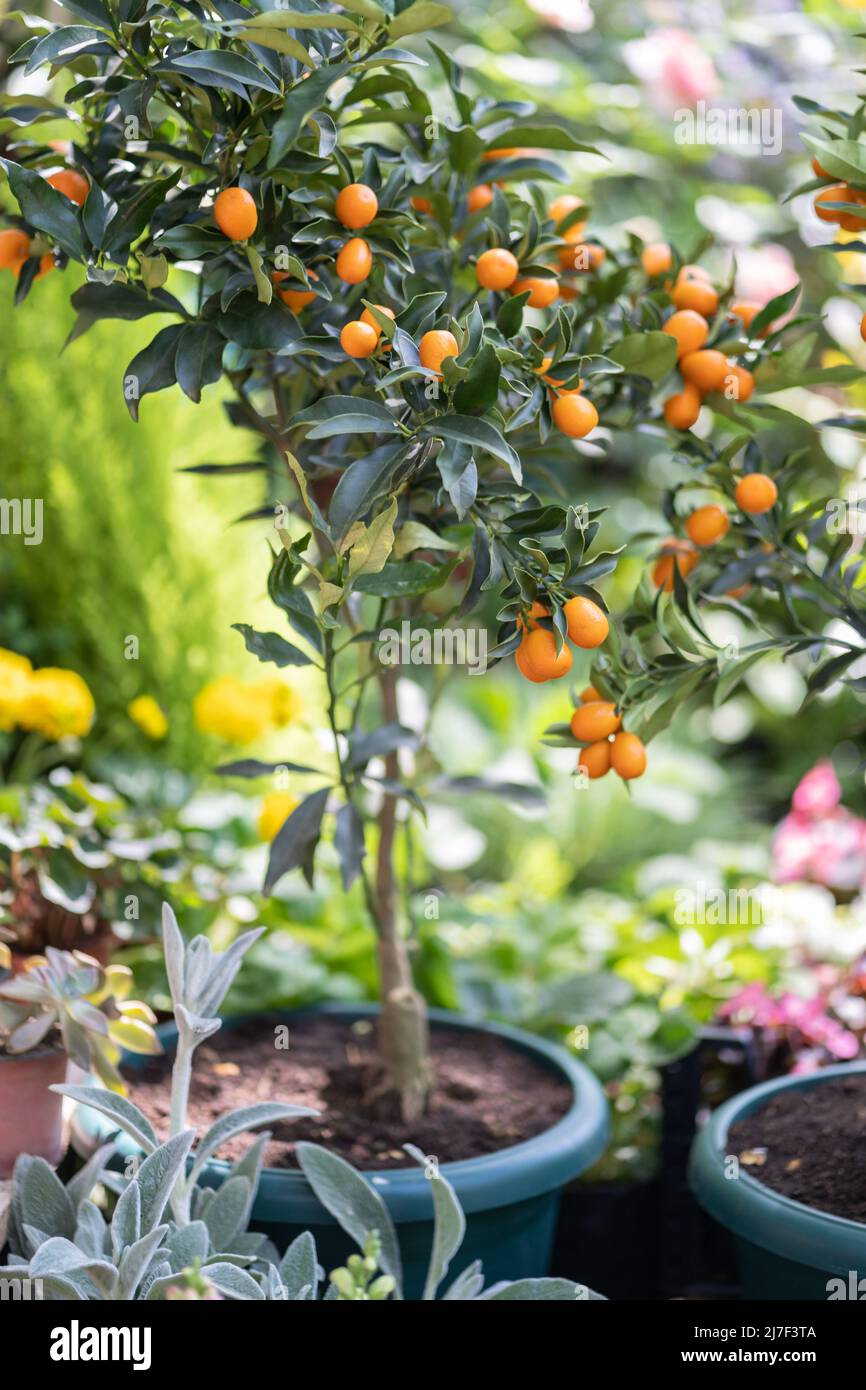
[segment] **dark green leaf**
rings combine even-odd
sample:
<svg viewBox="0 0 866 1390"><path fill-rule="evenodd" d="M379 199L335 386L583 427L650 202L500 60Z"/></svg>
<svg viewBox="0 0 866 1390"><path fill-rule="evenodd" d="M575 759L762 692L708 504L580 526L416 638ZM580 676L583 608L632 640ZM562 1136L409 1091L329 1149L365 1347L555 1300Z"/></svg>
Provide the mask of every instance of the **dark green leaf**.
<svg viewBox="0 0 866 1390"><path fill-rule="evenodd" d="M424 433L444 439L449 439L482 449L507 464L514 480L519 483L523 477L518 455L506 441L498 429L487 421L457 414L447 414L439 417L424 426Z"/></svg>
<svg viewBox="0 0 866 1390"><path fill-rule="evenodd" d="M176 379L184 393L195 402L200 401L202 388L219 380L222 373L222 362L225 340L214 327L204 324L191 324L184 328L178 341L175 362Z"/></svg>
<svg viewBox="0 0 866 1390"><path fill-rule="evenodd" d="M485 148L492 151L503 148L519 148L534 147L575 152L600 153L596 147L582 143L566 129L551 125L541 125L515 124L490 141Z"/></svg>
<svg viewBox="0 0 866 1390"><path fill-rule="evenodd" d="M111 219L106 231L104 249L109 256L125 258L123 254L146 228L153 214L165 201L167 193L178 183L183 171L179 169L165 178L146 183L131 199L120 205L116 216ZM88 205L92 199L88 197Z"/></svg>
<svg viewBox="0 0 866 1390"><path fill-rule="evenodd" d="M183 325L172 325L160 331L147 347L135 356L124 373L124 394L130 415L137 421L139 417L139 402L143 396L165 389L175 384L175 356L179 338L184 329Z"/></svg>
<svg viewBox="0 0 866 1390"><path fill-rule="evenodd" d="M677 356L677 344L672 335L659 331L630 334L608 349L607 356L630 373L641 375L653 382L661 381L676 364Z"/></svg>
<svg viewBox="0 0 866 1390"><path fill-rule="evenodd" d="M324 398L295 415L290 423L292 427L303 424L312 424L327 433L312 433L311 437L326 437L330 434L365 432L393 432L399 427L390 411L378 402L362 397L342 395L332 395Z"/></svg>
<svg viewBox="0 0 866 1390"><path fill-rule="evenodd" d="M244 759L220 765L216 767L215 771L218 775L227 776L236 776L255 779L267 776L272 776L276 771L284 769L293 773L303 774L314 773L321 775L320 771L312 767L287 761L276 763L266 763L253 759Z"/></svg>
<svg viewBox="0 0 866 1390"><path fill-rule="evenodd" d="M497 327L504 337L510 339L516 336L521 330L523 322L523 313L529 298L530 291L524 291L505 300L498 310L496 319Z"/></svg>
<svg viewBox="0 0 866 1390"><path fill-rule="evenodd" d="M338 809L335 819L334 843L340 860L342 887L347 892L361 873L365 851L364 829L362 819L353 804L347 803Z"/></svg>
<svg viewBox="0 0 866 1390"><path fill-rule="evenodd" d="M220 88L231 83L265 90L275 95L279 93L279 88L270 75L250 60L240 55L225 50L207 49L188 52L170 59L167 66L189 76L198 84Z"/></svg>
<svg viewBox="0 0 866 1390"><path fill-rule="evenodd" d="M67 344L82 336L94 322L104 319L118 319L132 321L157 313L172 313L184 315L184 309L179 301L162 289L152 291L149 295L139 288L118 283L106 285L95 282L85 282L71 297L70 303L78 312L78 318L67 340Z"/></svg>
<svg viewBox="0 0 866 1390"><path fill-rule="evenodd" d="M243 294L233 301L231 310L222 314L215 320L216 325L226 338L244 348L278 352L297 343L299 336L297 321L282 304L275 301L268 305L261 303L251 294Z"/></svg>
<svg viewBox="0 0 866 1390"><path fill-rule="evenodd" d="M68 197L54 189L41 174L7 159L0 158L0 165L6 172L12 193L18 202L25 220L39 230L44 232L62 248L71 258L80 261L84 258L80 215L77 207Z"/></svg>
<svg viewBox="0 0 866 1390"><path fill-rule="evenodd" d="M325 64L308 75L305 80L297 82L289 92L283 104L281 112L272 130L267 165L268 170L277 169L283 155L295 141L307 117L320 106L332 84L349 70L346 63L334 64Z"/></svg>
<svg viewBox="0 0 866 1390"><path fill-rule="evenodd" d="M528 806L546 805L546 797L542 788L518 783L493 781L479 776L463 776L439 778L432 789L438 792L480 792L490 794L505 800Z"/></svg>
<svg viewBox="0 0 866 1390"><path fill-rule="evenodd" d="M800 285L798 284L782 294L772 299L761 309L752 322L749 332L752 338L756 338L776 320L787 314L797 301L800 293Z"/></svg>
<svg viewBox="0 0 866 1390"><path fill-rule="evenodd" d="M322 650L322 636L311 604L306 594L295 582L301 567L293 562L286 550L281 549L271 567L268 579L268 593L272 601L286 613L289 622L296 632L301 636L317 651Z"/></svg>
<svg viewBox="0 0 866 1390"><path fill-rule="evenodd" d="M355 588L359 591L381 597L404 597L423 594L436 589L446 581L458 560L454 561L437 567L421 561L406 561L386 564L379 573L360 576L355 582Z"/></svg>
<svg viewBox="0 0 866 1390"><path fill-rule="evenodd" d="M89 27L77 25L57 27L51 32L39 39L30 53L24 71L24 76L28 76L44 63L49 62L62 66L64 58L72 58L83 48L95 44L102 45L108 36L104 33Z"/></svg>
<svg viewBox="0 0 866 1390"><path fill-rule="evenodd" d="M495 349L489 344L485 344L481 349L469 367L468 375L459 383L454 393L454 403L457 410L461 412L485 411L497 403L499 393L501 368Z"/></svg>
<svg viewBox="0 0 866 1390"><path fill-rule="evenodd" d="M477 496L478 480L477 466L472 458L471 446L453 441L446 441L436 458L436 464L443 482L460 521L473 505Z"/></svg>
<svg viewBox="0 0 866 1390"><path fill-rule="evenodd" d="M245 623L232 624L233 629L239 631L242 636L248 651L257 657L259 661L274 664L281 669L290 666L304 666L312 664L309 658L299 649L288 642L278 634L258 632Z"/></svg>
<svg viewBox="0 0 866 1390"><path fill-rule="evenodd" d="M376 500L386 492L397 468L406 455L406 446L390 444L379 448L351 463L340 478L331 500L328 514L333 533L338 539L342 537L354 521L362 518Z"/></svg>
<svg viewBox="0 0 866 1390"><path fill-rule="evenodd" d="M373 757L383 757L401 747L407 747L417 750L420 742L418 736L415 732L396 723L390 723L381 726L369 733L350 739L350 750L346 765L351 769L364 768Z"/></svg>
<svg viewBox="0 0 866 1390"><path fill-rule="evenodd" d="M331 788L323 788L306 797L290 815L277 834L272 844L263 890L266 896L270 894L277 883L285 874L300 867L312 887L313 859L321 831L321 824Z"/></svg>

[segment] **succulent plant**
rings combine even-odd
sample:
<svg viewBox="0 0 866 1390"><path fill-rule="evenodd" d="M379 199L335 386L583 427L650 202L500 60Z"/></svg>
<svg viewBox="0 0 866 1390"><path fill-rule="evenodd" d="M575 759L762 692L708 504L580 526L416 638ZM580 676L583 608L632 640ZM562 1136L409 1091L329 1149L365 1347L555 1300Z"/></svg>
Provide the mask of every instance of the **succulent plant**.
<svg viewBox="0 0 866 1390"><path fill-rule="evenodd" d="M82 1070L94 1070L104 1085L119 1093L126 1091L117 1067L122 1050L154 1055L162 1050L153 1028L156 1018L147 1005L127 998L133 985L132 971L121 965L103 966L80 951L67 952L48 947L46 957L29 957L24 972L0 984L0 1049L12 1055L26 1053L51 1040L52 1033L58 1030L65 1052Z"/></svg>
<svg viewBox="0 0 866 1390"><path fill-rule="evenodd" d="M118 1149L113 1140L100 1147L65 1186L45 1159L22 1155L14 1169L9 1260L0 1277L38 1279L47 1300L164 1300L214 1298L247 1301L314 1301L324 1283L312 1234L304 1231L281 1256L265 1235L248 1229L269 1133L261 1133L216 1189L200 1185L199 1178L209 1157L232 1136L273 1121L314 1113L304 1107L268 1101L223 1116L198 1140L186 1120L194 1049L221 1026L216 1014L246 952L260 932L244 932L223 954L215 953L204 936L186 944L171 910L163 909L163 936L167 970L178 1027L178 1047L173 1067L170 1136L161 1144L146 1116L127 1097L94 1087L62 1085L51 1088L101 1112L135 1141L143 1157L127 1161L123 1173L107 1166ZM296 1150L304 1173L320 1201L363 1252L332 1272L323 1296L326 1301L379 1301L403 1298L399 1240L380 1194L344 1160L313 1143L301 1143ZM423 1299L434 1299L463 1240L465 1219L454 1190L438 1170L430 1180L436 1223ZM529 1299L564 1300L595 1296L567 1280L541 1279L485 1287L478 1262L461 1272L442 1295L447 1300ZM95 1198L97 1191L115 1193L117 1200L109 1220ZM421 1150L406 1146L412 1157L425 1164Z"/></svg>

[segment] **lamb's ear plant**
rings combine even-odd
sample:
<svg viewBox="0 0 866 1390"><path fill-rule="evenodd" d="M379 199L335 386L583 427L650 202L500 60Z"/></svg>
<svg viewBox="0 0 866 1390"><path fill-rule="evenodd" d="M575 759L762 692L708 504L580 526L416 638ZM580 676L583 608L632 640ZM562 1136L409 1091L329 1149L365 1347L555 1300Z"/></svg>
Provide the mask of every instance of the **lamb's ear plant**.
<svg viewBox="0 0 866 1390"><path fill-rule="evenodd" d="M38 1280L47 1300L115 1301L218 1297L234 1300L314 1301L324 1280L311 1233L302 1233L281 1257L265 1236L248 1229L269 1133L261 1133L216 1189L199 1183L206 1161L231 1137L269 1122L316 1113L306 1108L280 1102L264 1102L224 1115L198 1140L187 1119L192 1057L197 1045L220 1027L217 1012L246 952L260 934L256 929L242 935L223 953L215 953L204 936L186 944L170 908L164 908L163 937L169 983L178 1024L178 1046L172 1074L171 1134L162 1144L144 1113L126 1096L96 1087L63 1085L51 1088L102 1113L132 1140L140 1153L127 1158L124 1172L107 1166L118 1150L114 1139L98 1148L65 1186L45 1159L23 1154L15 1165L9 1235L10 1255L0 1277ZM298 1144L298 1155L304 1172L320 1201L363 1252L333 1273L324 1296L328 1301L378 1301L402 1298L402 1268L396 1232L382 1197L345 1161L315 1144ZM436 1225L424 1299L434 1298L463 1239L466 1222L453 1189L437 1171L431 1181ZM480 1267L472 1266L448 1286L444 1298L568 1299L587 1296L580 1287L561 1280L525 1280L484 1290ZM411 1156L424 1165L424 1154L410 1146ZM112 1193L117 1199L109 1218L106 1205Z"/></svg>
<svg viewBox="0 0 866 1390"><path fill-rule="evenodd" d="M48 947L45 957L30 957L26 971L0 984L0 1050L10 1055L22 1055L50 1042L57 1034L68 1057L84 1070L93 1070L109 1090L124 1093L125 1087L117 1067L122 1049L141 1054L158 1054L162 1049L154 1030L155 1016L146 1004L127 998L133 983L132 971L121 965L101 966L97 961L79 951L67 952Z"/></svg>
<svg viewBox="0 0 866 1390"><path fill-rule="evenodd" d="M303 1171L320 1201L360 1248L361 1254L350 1256L346 1265L331 1272L326 1301L378 1301L403 1298L403 1282L398 1239L388 1209L379 1193L344 1160L314 1143L298 1143L297 1155ZM422 1301L432 1301L439 1296L446 1301L557 1301L596 1300L601 1296L570 1280L557 1278L529 1278L511 1282L502 1281L485 1288L481 1261L472 1262L440 1292L451 1264L461 1249L467 1225L457 1194L437 1166L431 1166L425 1155L413 1145L405 1145L407 1153L421 1165L429 1177L434 1211L434 1230ZM307 1296L315 1297L314 1285ZM314 1257L308 1246L308 1260Z"/></svg>
<svg viewBox="0 0 866 1390"><path fill-rule="evenodd" d="M270 1101L237 1110L216 1121L193 1148L196 1134L186 1123L192 1058L195 1048L221 1026L216 1013L258 931L245 932L223 953L216 953L204 936L186 944L171 909L164 907L163 938L168 977L178 1028L178 1045L172 1076L170 1135L162 1144L146 1116L125 1096L92 1086L60 1085L52 1089L104 1114L133 1141L142 1154L127 1161L127 1172L117 1173L104 1166L115 1150L113 1143L101 1148L65 1188L45 1160L28 1156L19 1157L14 1174L10 1246L15 1267L27 1266L28 1277L41 1279L50 1296L113 1299L159 1296L197 1260L220 1293L231 1298L264 1298L262 1282L247 1271L265 1251L266 1237L247 1232L268 1134L263 1134L235 1164L219 1190L198 1186L203 1165L219 1146L238 1134L273 1121L311 1113L308 1108ZM119 1197L109 1223L91 1197L97 1184Z"/></svg>

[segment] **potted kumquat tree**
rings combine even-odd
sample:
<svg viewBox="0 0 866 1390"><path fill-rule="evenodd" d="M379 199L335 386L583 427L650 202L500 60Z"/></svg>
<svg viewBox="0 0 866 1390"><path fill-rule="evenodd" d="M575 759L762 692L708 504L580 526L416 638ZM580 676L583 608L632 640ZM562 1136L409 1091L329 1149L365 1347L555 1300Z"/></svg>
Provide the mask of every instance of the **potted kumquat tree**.
<svg viewBox="0 0 866 1390"><path fill-rule="evenodd" d="M430 632L431 597L455 625L496 626L491 662L511 660L528 683L561 682L564 720L547 731L549 743L573 749L580 784L614 773L626 784L644 775L648 743L686 701L728 696L765 652L809 656L811 691L841 676L861 652L866 623L859 591L840 577L821 502L803 502L795 460L774 457L759 428L774 409L764 396L790 382L784 353L807 332L809 315L791 318L796 288L758 309L669 244L601 245L582 198L550 190L567 179L559 158L593 149L530 105L474 95L453 56L423 34L450 18L445 5L369 0L269 9L263 4L157 5L147 0L70 0L74 25L40 22L14 58L25 76L46 68L74 84L32 105L17 93L4 108L17 127L2 160L12 199L0 251L24 302L49 270L83 266L72 345L100 320L158 318L161 327L117 379L133 421L149 396L177 386L194 402L219 382L230 421L256 439L251 468L276 481L261 504L276 525L267 587L287 634L235 624L251 656L281 668L318 668L331 741L324 767L241 759L219 769L227 777L297 776L310 788L273 836L264 889L299 869L311 883L320 843L333 842L347 892L359 884L376 935L381 999L376 1010L336 1009L296 1026L335 1032L352 1054L347 1109L379 1135L379 1152L359 1164L386 1170L379 1183L410 1252L430 1218L429 1184L405 1163L404 1138L448 1165L470 1221L462 1258L492 1251L512 1273L544 1272L558 1190L592 1161L604 1144L606 1120L600 1089L582 1066L528 1036L444 1016L431 1021L415 981L396 866L402 826L431 798L472 792L537 802L538 787L442 775L420 733L401 714L397 667L384 657L385 634L402 625ZM637 538L653 552L628 611L611 615L599 584L617 568L618 552L601 549L602 512L588 504L580 465L642 429L665 434L683 480L662 499L670 535ZM492 1079L522 1066L520 1092L530 1098L535 1074L544 1107L486 1129L478 1151L439 1120L471 1054ZM311 1194L299 1173L266 1173L255 1216L284 1235L311 1221ZM755 634L734 652L708 635L705 613L732 610ZM44 116L72 121L75 135L64 155L38 138ZM574 653L592 652L589 684L566 714ZM823 633L828 610L859 633L859 641ZM442 113L427 92L429 63L444 87ZM243 1031L226 1030L230 1048L248 1045ZM700 415L718 428L693 432Z"/></svg>

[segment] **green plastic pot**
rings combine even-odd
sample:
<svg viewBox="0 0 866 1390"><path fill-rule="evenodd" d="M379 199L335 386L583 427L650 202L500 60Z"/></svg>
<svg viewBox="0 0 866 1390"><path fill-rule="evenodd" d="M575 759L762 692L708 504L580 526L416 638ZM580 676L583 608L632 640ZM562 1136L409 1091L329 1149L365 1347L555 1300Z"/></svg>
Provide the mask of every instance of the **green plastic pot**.
<svg viewBox="0 0 866 1390"><path fill-rule="evenodd" d="M717 1109L693 1144L689 1169L689 1183L700 1205L736 1237L740 1267L742 1296L748 1299L826 1301L832 1292L840 1297L840 1286L828 1286L830 1280L843 1279L848 1298L866 1276L866 1225L829 1214L794 1201L766 1186L741 1169L737 1179L724 1176L728 1134L731 1126L786 1090L809 1090L834 1078L866 1073L866 1062L829 1067L811 1075L782 1078L746 1090Z"/></svg>
<svg viewBox="0 0 866 1390"><path fill-rule="evenodd" d="M472 1020L451 1012L430 1010L431 1022L440 1027L500 1037L570 1084L574 1098L567 1114L549 1129L531 1139L483 1157L441 1165L441 1170L455 1189L466 1214L467 1228L462 1249L450 1268L452 1278L475 1259L482 1259L487 1282L543 1276L548 1272L561 1190L599 1157L608 1142L609 1124L606 1098L596 1076L561 1047L511 1027ZM327 1271L343 1263L355 1247L318 1200L301 1172L267 1168L263 1169L251 1223L254 1230L266 1232L282 1251L304 1229L315 1235L320 1261ZM433 1234L433 1207L429 1181L420 1167L364 1174L384 1199L398 1231L404 1267L404 1293L409 1299L421 1296ZM376 1017L376 1005L327 1004L280 1015L289 1024L303 1015L324 1014L347 1022ZM112 1131L111 1121L91 1110L79 1107L74 1122L86 1142L103 1138ZM211 1160L203 1170L202 1183L216 1187L222 1182L231 1165L222 1160ZM173 1046L177 1030L166 1024L159 1031L167 1051ZM120 1154L136 1151L132 1142L120 1135ZM144 1064L142 1058L129 1055L124 1060L128 1070ZM231 1031L232 1019L223 1025Z"/></svg>

